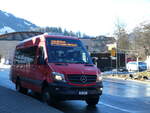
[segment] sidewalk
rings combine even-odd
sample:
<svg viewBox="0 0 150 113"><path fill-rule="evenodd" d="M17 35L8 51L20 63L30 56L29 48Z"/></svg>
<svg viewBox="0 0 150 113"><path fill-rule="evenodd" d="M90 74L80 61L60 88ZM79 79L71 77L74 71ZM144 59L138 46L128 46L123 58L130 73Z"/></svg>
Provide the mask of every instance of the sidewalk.
<svg viewBox="0 0 150 113"><path fill-rule="evenodd" d="M63 112L59 111L56 109L41 102L28 96L22 94L7 88L0 86L0 113L61 113Z"/></svg>

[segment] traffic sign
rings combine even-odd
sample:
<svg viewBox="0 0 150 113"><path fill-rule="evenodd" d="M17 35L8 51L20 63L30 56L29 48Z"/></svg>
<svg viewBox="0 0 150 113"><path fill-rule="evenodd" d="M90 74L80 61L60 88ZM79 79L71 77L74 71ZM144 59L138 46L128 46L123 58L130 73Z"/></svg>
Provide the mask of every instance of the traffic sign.
<svg viewBox="0 0 150 113"><path fill-rule="evenodd" d="M117 50L113 49L111 51L111 56L116 56L116 51Z"/></svg>

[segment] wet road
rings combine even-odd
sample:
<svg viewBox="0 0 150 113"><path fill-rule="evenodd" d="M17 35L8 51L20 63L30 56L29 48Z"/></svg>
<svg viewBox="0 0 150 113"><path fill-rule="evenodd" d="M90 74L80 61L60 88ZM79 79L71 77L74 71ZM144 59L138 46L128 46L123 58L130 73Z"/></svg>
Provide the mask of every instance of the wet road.
<svg viewBox="0 0 150 113"><path fill-rule="evenodd" d="M119 80L111 79L105 79L103 83L104 83L104 90L98 105L94 108L92 108L88 107L84 101L70 101L62 102L58 105L54 107L66 113L150 113L150 85L138 83L130 81Z"/></svg>
<svg viewBox="0 0 150 113"><path fill-rule="evenodd" d="M128 81L113 79L105 79L103 83L104 85L103 95L102 95L98 105L97 106L92 108L87 106L85 102L83 101L67 101L61 102L54 106L52 106L56 108L59 110L66 113L150 113L150 85L141 83L137 83L132 81ZM14 86L8 79L8 74L9 72L5 70L4 70L0 72L0 85L14 90Z"/></svg>

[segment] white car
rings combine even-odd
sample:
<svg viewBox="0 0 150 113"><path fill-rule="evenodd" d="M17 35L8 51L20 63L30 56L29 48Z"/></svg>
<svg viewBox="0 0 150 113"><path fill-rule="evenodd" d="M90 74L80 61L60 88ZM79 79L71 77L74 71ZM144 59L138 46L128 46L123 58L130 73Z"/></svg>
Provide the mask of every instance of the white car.
<svg viewBox="0 0 150 113"><path fill-rule="evenodd" d="M128 71L130 72L134 72L147 70L147 64L145 62L141 62L140 60L140 62L132 61L133 62L128 62L126 66Z"/></svg>

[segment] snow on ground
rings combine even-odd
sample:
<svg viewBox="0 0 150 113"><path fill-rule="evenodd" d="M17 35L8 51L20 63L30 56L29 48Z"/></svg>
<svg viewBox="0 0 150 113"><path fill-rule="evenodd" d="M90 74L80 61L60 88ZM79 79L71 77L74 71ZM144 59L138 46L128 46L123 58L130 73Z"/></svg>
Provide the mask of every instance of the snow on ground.
<svg viewBox="0 0 150 113"><path fill-rule="evenodd" d="M9 17L9 14L5 12L4 13L5 15Z"/></svg>
<svg viewBox="0 0 150 113"><path fill-rule="evenodd" d="M7 65L3 64L0 63L0 69L7 69L11 67L11 65Z"/></svg>
<svg viewBox="0 0 150 113"><path fill-rule="evenodd" d="M101 73L103 74L101 75L110 75L115 74L113 75L118 74L132 74L134 72L125 72L113 71L106 71Z"/></svg>
<svg viewBox="0 0 150 113"><path fill-rule="evenodd" d="M32 24L29 23L24 21L24 25L25 24L29 26Z"/></svg>
<svg viewBox="0 0 150 113"><path fill-rule="evenodd" d="M15 88L15 86L9 79L10 65L3 65L3 69L0 65L0 86L6 87L14 90Z"/></svg>

